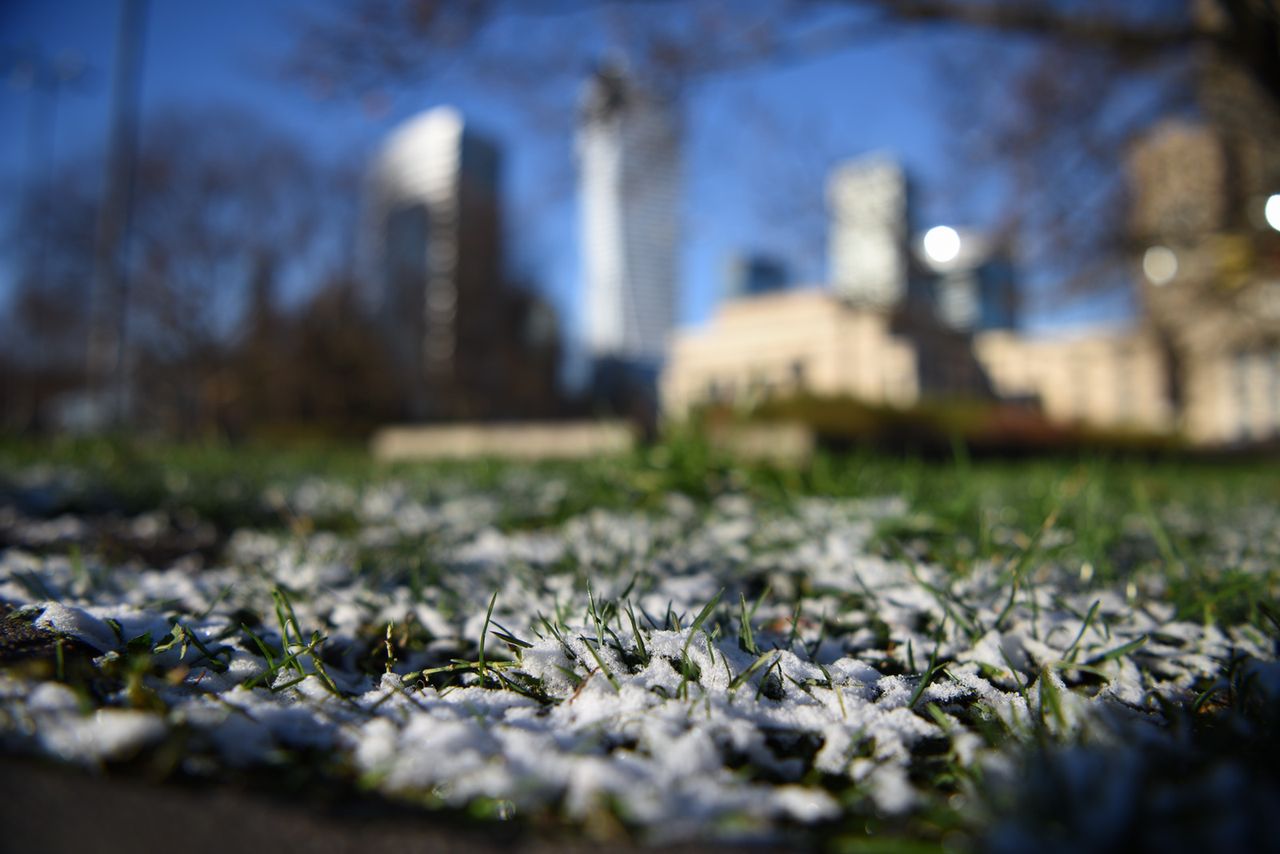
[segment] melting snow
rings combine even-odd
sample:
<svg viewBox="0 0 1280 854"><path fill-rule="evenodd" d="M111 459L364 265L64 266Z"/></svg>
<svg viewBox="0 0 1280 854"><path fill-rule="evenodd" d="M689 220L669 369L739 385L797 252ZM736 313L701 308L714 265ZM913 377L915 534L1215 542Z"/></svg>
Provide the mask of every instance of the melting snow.
<svg viewBox="0 0 1280 854"><path fill-rule="evenodd" d="M876 523L908 512L902 502L801 501L789 512L766 510L739 496L717 501L704 516L678 495L656 516L595 511L538 533L500 531L497 498L450 493L419 502L394 485L363 492L310 480L291 494L276 488L264 499L303 512L354 512L362 527L353 537L239 531L230 539L226 566L212 568L115 566L79 579L63 558L9 551L0 556L0 597L36 616L35 625L91 647L99 667L117 666L143 638L156 664L143 681L167 712L134 711L125 687L98 699L94 709L67 686L12 674L0 676L0 728L7 743L83 763L126 759L180 727L192 732L192 749L236 768L281 761L285 749L318 752L335 773L354 772L384 792L463 805L476 798L499 799L518 811L550 809L578 819L606 805L659 838L701 833L716 826L768 828L778 822L816 823L839 815L843 807L815 775L843 781L882 814L909 812L924 796L910 776L923 750L997 768L1001 757L971 722L984 717L1025 735L1042 725L1059 734L1097 737L1155 716L1160 698L1188 701L1205 679L1220 678L1231 659L1245 656L1270 699L1280 694L1273 648L1254 630L1175 621L1171 607L1087 584L1078 567L1042 567L1034 586L1011 598L1004 567L980 565L958 580L937 566L887 559L871 550ZM493 591L498 592L484 652L497 669L418 674L474 659ZM285 640L277 622L276 586L287 591L298 629ZM738 638L740 610L770 588L750 622L759 653ZM531 501L556 502L562 486L521 482L514 487ZM718 613L693 632L693 617L722 589ZM270 678L259 640L279 659L293 657ZM312 631L324 636L320 667L310 653ZM517 650L498 639L495 629L531 644ZM396 659L387 673L386 644L396 645Z"/></svg>

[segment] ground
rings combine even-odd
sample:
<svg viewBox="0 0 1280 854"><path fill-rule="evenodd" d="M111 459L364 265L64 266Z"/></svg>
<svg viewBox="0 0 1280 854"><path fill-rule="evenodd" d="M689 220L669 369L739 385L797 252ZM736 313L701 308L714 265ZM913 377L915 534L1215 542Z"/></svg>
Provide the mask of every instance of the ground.
<svg viewBox="0 0 1280 854"><path fill-rule="evenodd" d="M151 447L128 443L8 444L0 452L0 729L10 814L40 828L40 792L108 792L123 805L82 817L97 829L137 803L167 803L166 815L239 815L280 840L322 836L338 851L352 829L437 845L442 831L472 847L577 843L747 844L1012 850L1108 846L1237 849L1280 844L1269 813L1280 797L1280 672L1274 599L1280 575L1280 482L1263 466L1088 458L1009 462L892 459L863 454L818 457L805 471L740 467L693 441L672 441L629 457L576 464L377 466L357 452ZM357 816L317 830L336 803Z"/></svg>

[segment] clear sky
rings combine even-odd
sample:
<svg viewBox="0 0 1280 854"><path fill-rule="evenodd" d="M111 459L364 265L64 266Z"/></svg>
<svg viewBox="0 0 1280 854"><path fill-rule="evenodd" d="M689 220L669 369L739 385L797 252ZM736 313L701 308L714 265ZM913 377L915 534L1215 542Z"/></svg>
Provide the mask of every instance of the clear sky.
<svg viewBox="0 0 1280 854"><path fill-rule="evenodd" d="M815 283L825 274L825 240L822 230L822 178L827 165L841 157L884 149L900 157L918 188L918 224L980 224L984 211L971 209L973 194L957 193L936 69L927 61L928 39L912 37L866 46L806 63L707 80L692 93L685 107L682 287L680 318L686 324L703 322L714 309L727 259L736 251L763 250L782 255L798 280ZM458 105L480 130L504 145L507 215L515 240L513 264L531 274L574 327L580 290L572 156L573 92L563 92L562 130L542 117L536 137L524 115L509 107L513 93L484 91L461 70L412 92L397 92L386 108L373 112L349 101L321 101L277 69L294 44L293 15L306 4L295 0L226 0L204 4L161 1L150 3L143 83L143 134L148 116L172 105L234 104L259 114L270 124L293 134L326 158L354 158L363 164L388 130L411 114L445 102ZM51 57L74 52L88 64L89 78L59 98L54 158L62 159L103 145L106 134L120 0L10 0L0 5L0 49L34 48ZM28 143L30 92L5 81L0 98L0 180L6 199L13 199L33 158ZM1032 326L1060 323L1066 318L1039 313L1027 318ZM9 291L13 273L0 265L0 290Z"/></svg>

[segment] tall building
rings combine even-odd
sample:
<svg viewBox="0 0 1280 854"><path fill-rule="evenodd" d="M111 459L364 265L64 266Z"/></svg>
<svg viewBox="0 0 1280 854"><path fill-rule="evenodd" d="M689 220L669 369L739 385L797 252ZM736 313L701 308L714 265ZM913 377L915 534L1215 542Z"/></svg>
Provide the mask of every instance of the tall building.
<svg viewBox="0 0 1280 854"><path fill-rule="evenodd" d="M827 192L831 218L829 248L830 279L836 294L856 303L885 307L897 305L906 299L909 275L908 254L909 224L907 179L900 165L886 154L871 154L843 163L829 178Z"/></svg>
<svg viewBox="0 0 1280 854"><path fill-rule="evenodd" d="M411 119L392 132L373 164L368 186L366 236L377 293L377 315L408 417L437 420L547 414L556 407L554 379L558 349L554 319L547 306L526 290L510 287L504 278L501 238L500 157L497 146L473 132L456 109L440 106Z"/></svg>
<svg viewBox="0 0 1280 854"><path fill-rule="evenodd" d="M766 255L756 254L740 254L732 257L726 266L726 273L724 287L724 296L729 299L749 298L783 290L787 287L789 279L787 267L782 261Z"/></svg>
<svg viewBox="0 0 1280 854"><path fill-rule="evenodd" d="M654 368L662 359L675 321L679 206L679 145L677 123L670 104L614 68L603 68L591 76L583 93L578 142L586 304L585 339L593 360Z"/></svg>

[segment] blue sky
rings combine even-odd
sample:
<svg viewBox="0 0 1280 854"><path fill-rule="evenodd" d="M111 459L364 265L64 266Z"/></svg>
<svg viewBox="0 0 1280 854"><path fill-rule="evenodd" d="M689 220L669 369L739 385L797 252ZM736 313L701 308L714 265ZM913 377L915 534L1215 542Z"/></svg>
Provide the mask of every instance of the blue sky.
<svg viewBox="0 0 1280 854"><path fill-rule="evenodd" d="M783 255L798 279L813 283L823 276L825 244L821 230L822 172L832 160L875 150L888 150L901 158L919 189L919 225L945 222L981 226L983 196L958 191L935 70L928 61L928 39L911 36L780 69L769 68L701 82L685 104L682 288L680 318L686 324L703 322L714 309L726 260L735 252L756 249ZM551 94L563 107L562 133L543 116L539 131L530 130L527 117L510 107L512 92L485 91L467 78L465 67L414 91L396 91L387 108L374 114L349 101L324 101L278 75L277 66L295 41L291 16L306 5L294 0L223 0L217 3L151 3L143 84L143 121L168 106L234 103L301 139L324 157L366 161L381 138L402 119L438 104L453 103L505 149L507 216L515 239L513 264L532 275L573 327L580 290L572 154L573 90ZM9 0L0 12L0 48L36 48L51 56L71 51L84 58L92 72L87 84L59 100L55 155L59 160L101 145L106 134L119 0ZM7 198L13 199L31 160L27 138L30 92L5 84L0 93L0 157L0 179ZM1060 323L1068 316L1039 314L1027 318L1031 327ZM0 265L0 289L10 290L11 271Z"/></svg>

